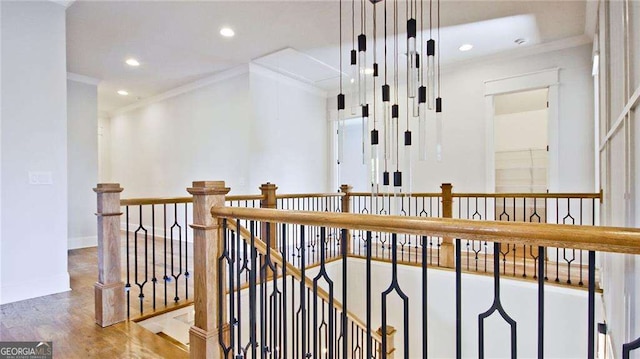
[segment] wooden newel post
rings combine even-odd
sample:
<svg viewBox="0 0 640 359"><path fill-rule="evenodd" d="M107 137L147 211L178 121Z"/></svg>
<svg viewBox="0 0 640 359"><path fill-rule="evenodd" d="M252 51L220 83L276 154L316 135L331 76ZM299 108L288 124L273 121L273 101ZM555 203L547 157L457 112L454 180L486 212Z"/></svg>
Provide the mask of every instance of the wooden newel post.
<svg viewBox="0 0 640 359"><path fill-rule="evenodd" d="M126 316L125 291L121 273L120 219L120 194L123 190L118 183L104 183L98 185L94 190L97 194L97 214L98 256L98 281L94 284L95 302L95 322L100 326L104 327L124 321Z"/></svg>
<svg viewBox="0 0 640 359"><path fill-rule="evenodd" d="M351 197L350 193L353 187L344 183L340 188L340 192L345 194L342 198L341 205L341 212L346 213L350 213L351 203ZM351 241L351 232L347 229L347 242L346 240L347 247L346 249L348 254L351 253L352 244Z"/></svg>
<svg viewBox="0 0 640 359"><path fill-rule="evenodd" d="M394 344L396 329L392 326L387 325L386 341L387 343L387 351L386 355L383 355L382 350L382 345L380 345L379 352L379 357L384 358L390 359L394 359L395 350L395 342ZM381 327L376 331L378 335L383 336L383 331Z"/></svg>
<svg viewBox="0 0 640 359"><path fill-rule="evenodd" d="M266 184L262 184L260 188L263 198L260 203L261 208L273 209L277 209L277 200L276 196L277 186L274 184L267 182ZM271 222L269 231L270 235L270 248L277 249L276 224L272 223ZM266 242L267 240L267 223L263 222L261 226L261 239Z"/></svg>
<svg viewBox="0 0 640 359"><path fill-rule="evenodd" d="M219 296L219 280L225 276L218 269L218 260L223 250L223 234L219 219L212 217L210 211L213 206L225 206L225 195L231 190L226 187L224 181L201 181L193 183L193 187L186 189L193 197L193 214L194 250L194 307L195 311L194 324L190 329L190 358L223 358L222 349L219 343L218 333L229 329L225 327L219 328L219 322L226 323L225 312L218 312L218 303L222 300L221 307L226 309L225 295ZM222 280L222 292L226 293L226 281Z"/></svg>
<svg viewBox="0 0 640 359"><path fill-rule="evenodd" d="M450 268L454 268L454 254L453 237L443 237L443 238L440 250L440 266ZM453 212L453 208L452 185L449 183L444 183L441 185L442 195L442 218L452 218Z"/></svg>

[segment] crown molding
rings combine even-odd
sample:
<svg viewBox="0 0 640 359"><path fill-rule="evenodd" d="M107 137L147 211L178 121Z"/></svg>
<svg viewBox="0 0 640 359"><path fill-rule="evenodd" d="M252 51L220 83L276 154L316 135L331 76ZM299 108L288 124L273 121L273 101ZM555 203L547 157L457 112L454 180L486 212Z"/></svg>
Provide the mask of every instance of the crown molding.
<svg viewBox="0 0 640 359"><path fill-rule="evenodd" d="M489 55L442 65L443 71L449 71L454 70L460 67L465 67L470 65L474 65L514 59L542 54L576 47L592 43L592 39L588 36L584 34L579 35L554 41L526 47L511 50L503 52L497 54Z"/></svg>
<svg viewBox="0 0 640 359"><path fill-rule="evenodd" d="M101 81L100 79L95 78L78 74L70 72L67 72L67 80L69 80L73 81L97 86Z"/></svg>
<svg viewBox="0 0 640 359"><path fill-rule="evenodd" d="M61 6L65 7L65 9L72 5L76 0L49 0L49 1Z"/></svg>
<svg viewBox="0 0 640 359"><path fill-rule="evenodd" d="M326 91L317 87L312 84L297 78L291 76L286 73L280 72L252 62L249 65L249 69L250 73L262 75L268 77L273 80L292 86L309 93L327 98L328 94Z"/></svg>
<svg viewBox="0 0 640 359"><path fill-rule="evenodd" d="M249 73L249 66L245 64L228 70L222 71L213 75L190 83L170 90L165 92L142 100L135 103L115 110L110 112L110 117L120 115L154 103L162 101L214 84L220 82Z"/></svg>

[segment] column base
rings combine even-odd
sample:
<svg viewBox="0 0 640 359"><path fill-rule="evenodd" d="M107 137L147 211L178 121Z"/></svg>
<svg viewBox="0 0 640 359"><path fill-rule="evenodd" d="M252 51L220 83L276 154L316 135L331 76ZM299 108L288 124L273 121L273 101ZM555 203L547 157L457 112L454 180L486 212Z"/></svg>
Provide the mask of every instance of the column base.
<svg viewBox="0 0 640 359"><path fill-rule="evenodd" d="M224 354L219 341L218 330L207 331L195 326L192 326L189 331L189 336L190 358L198 359L200 358L217 359L224 358ZM225 325L223 328L224 341L228 346L229 340L229 326Z"/></svg>
<svg viewBox="0 0 640 359"><path fill-rule="evenodd" d="M95 304L95 322L102 327L106 327L124 321L126 318L125 298L124 283L122 282L107 284L103 284L98 282L94 284Z"/></svg>
<svg viewBox="0 0 640 359"><path fill-rule="evenodd" d="M440 267L451 268L455 268L455 248L452 242L443 241L441 244L440 249L439 263Z"/></svg>

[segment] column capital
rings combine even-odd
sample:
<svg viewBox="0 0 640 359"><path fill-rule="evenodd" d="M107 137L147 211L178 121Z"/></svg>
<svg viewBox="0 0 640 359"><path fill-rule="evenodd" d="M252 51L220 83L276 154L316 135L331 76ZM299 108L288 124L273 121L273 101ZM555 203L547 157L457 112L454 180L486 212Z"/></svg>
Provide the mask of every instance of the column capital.
<svg viewBox="0 0 640 359"><path fill-rule="evenodd" d="M123 191L124 189L120 187L120 183L99 183L96 188L93 188L93 191L97 193L119 193Z"/></svg>
<svg viewBox="0 0 640 359"><path fill-rule="evenodd" d="M186 189L191 195L225 195L230 192L230 187L225 187L225 181L195 181L192 183L192 187Z"/></svg>

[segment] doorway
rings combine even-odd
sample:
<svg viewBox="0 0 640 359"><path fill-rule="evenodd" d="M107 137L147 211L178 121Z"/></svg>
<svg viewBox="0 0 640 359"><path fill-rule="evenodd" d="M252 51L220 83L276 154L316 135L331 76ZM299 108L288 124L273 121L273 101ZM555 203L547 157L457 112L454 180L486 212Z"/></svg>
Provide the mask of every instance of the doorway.
<svg viewBox="0 0 640 359"><path fill-rule="evenodd" d="M548 100L549 88L531 90L495 95L493 119L494 139L495 193L538 193L547 192L548 186L548 125L549 119Z"/></svg>

